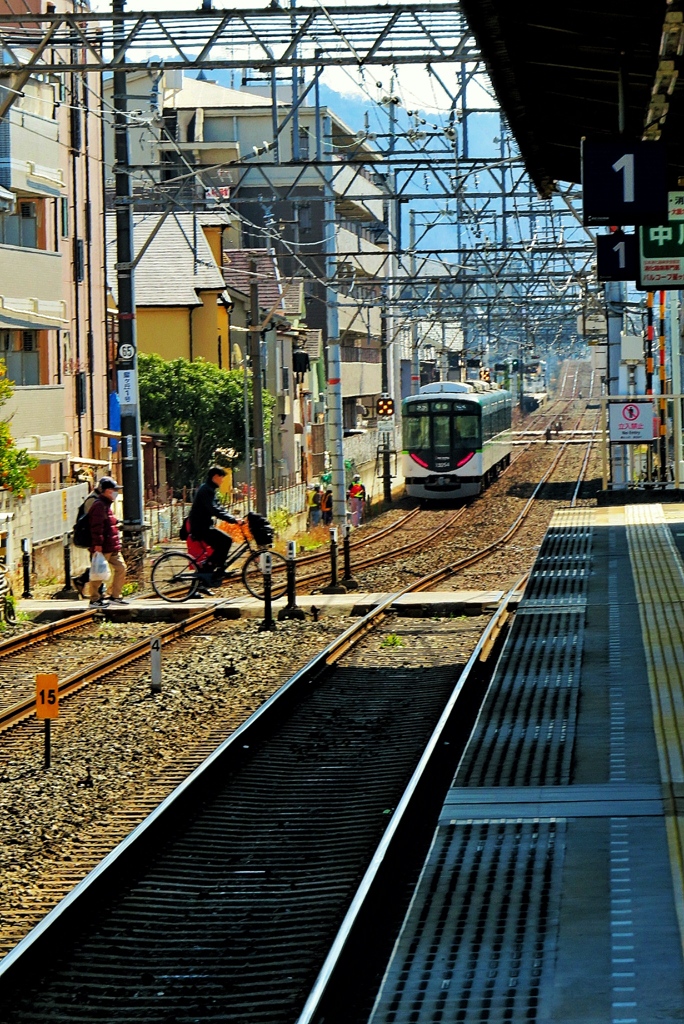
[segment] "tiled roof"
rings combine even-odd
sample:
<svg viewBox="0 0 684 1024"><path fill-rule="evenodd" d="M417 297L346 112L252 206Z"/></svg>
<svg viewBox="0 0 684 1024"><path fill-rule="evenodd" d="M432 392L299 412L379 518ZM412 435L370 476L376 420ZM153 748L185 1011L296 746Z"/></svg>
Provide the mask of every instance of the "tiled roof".
<svg viewBox="0 0 684 1024"><path fill-rule="evenodd" d="M135 286L136 306L196 306L201 304L197 290L223 290L225 286L222 275L199 222L194 230L192 213L169 214L135 268ZM107 214L107 267L108 283L117 302L116 274L116 251L115 215ZM134 215L134 249L136 256L160 220L160 213Z"/></svg>
<svg viewBox="0 0 684 1024"><path fill-rule="evenodd" d="M224 260L223 275L227 286L249 296L252 278L251 269L252 260L256 263L256 276L259 288L259 304L261 308L269 310L276 305L279 311L283 311L283 301L279 284L277 267L274 255L268 249L236 249L224 250Z"/></svg>
<svg viewBox="0 0 684 1024"><path fill-rule="evenodd" d="M303 317L304 282L302 278L294 278L281 280L281 289L283 297L283 303L285 314L291 318Z"/></svg>
<svg viewBox="0 0 684 1024"><path fill-rule="evenodd" d="M306 340L304 345L302 346L312 360L319 358L321 354L322 332L320 329L306 329Z"/></svg>

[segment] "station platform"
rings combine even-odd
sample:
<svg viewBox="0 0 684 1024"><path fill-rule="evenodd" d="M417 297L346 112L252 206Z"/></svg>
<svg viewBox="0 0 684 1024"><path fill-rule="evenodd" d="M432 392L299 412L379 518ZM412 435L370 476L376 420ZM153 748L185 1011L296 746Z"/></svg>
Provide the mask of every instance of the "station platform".
<svg viewBox="0 0 684 1024"><path fill-rule="evenodd" d="M437 1022L539 1022L635 1024L684 1020L684 510L681 505L650 504L557 512L546 536L473 732L443 806L431 847L373 1009L370 1024L433 1024Z"/></svg>
<svg viewBox="0 0 684 1024"><path fill-rule="evenodd" d="M101 610L102 616L111 621L175 622L212 607L220 618L263 618L264 603L248 596L223 599L218 595L214 598L173 603L157 599L132 599L128 605L105 605ZM463 590L409 594L398 597L391 607L400 615L416 617L423 616L447 617L451 615L479 615L493 612L503 598L503 592L495 590ZM318 594L297 596L297 604L310 619L316 616L358 616L367 614L373 607L388 597L388 593L351 591L344 594ZM55 621L88 610L88 601L65 601L21 599L18 604L19 610L39 622ZM284 597L273 601L274 615L287 605Z"/></svg>

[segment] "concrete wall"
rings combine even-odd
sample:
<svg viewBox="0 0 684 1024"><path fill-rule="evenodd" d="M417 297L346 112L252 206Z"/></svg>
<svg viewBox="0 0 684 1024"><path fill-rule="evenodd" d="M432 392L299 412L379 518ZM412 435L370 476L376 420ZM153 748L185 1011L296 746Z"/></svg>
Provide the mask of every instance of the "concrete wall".
<svg viewBox="0 0 684 1024"><path fill-rule="evenodd" d="M64 432L65 405L65 390L63 385L42 385L34 387L16 387L12 396L2 408L2 418L9 420L10 430L15 439L35 435L57 435Z"/></svg>
<svg viewBox="0 0 684 1024"><path fill-rule="evenodd" d="M63 300L62 267L62 258L59 253L17 246L0 244L0 293L4 306L13 309L63 319L66 315Z"/></svg>
<svg viewBox="0 0 684 1024"><path fill-rule="evenodd" d="M192 344L193 358L202 358L217 365L219 360L219 339L220 337L222 351L227 343L226 324L222 335L218 316L219 310L217 303L218 291L204 291L199 294L203 305L191 309L192 325Z"/></svg>
<svg viewBox="0 0 684 1024"><path fill-rule="evenodd" d="M359 362L341 362L342 397L362 396L379 394L381 390L382 376L382 368L379 363L375 364Z"/></svg>

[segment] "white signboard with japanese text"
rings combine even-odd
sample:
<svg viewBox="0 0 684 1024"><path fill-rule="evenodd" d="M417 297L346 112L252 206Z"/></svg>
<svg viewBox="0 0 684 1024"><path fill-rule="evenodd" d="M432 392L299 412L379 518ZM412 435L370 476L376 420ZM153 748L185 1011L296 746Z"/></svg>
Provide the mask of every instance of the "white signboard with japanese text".
<svg viewBox="0 0 684 1024"><path fill-rule="evenodd" d="M684 287L684 221L670 223L652 227L640 227L639 232L639 287L646 290L667 289L680 289Z"/></svg>
<svg viewBox="0 0 684 1024"><path fill-rule="evenodd" d="M675 221L684 221L684 191L680 190L675 192L668 192L668 219L670 222Z"/></svg>
<svg viewBox="0 0 684 1024"><path fill-rule="evenodd" d="M658 436L659 424L658 418L654 416L654 407L652 402L637 401L620 403L610 403L609 408L609 430L611 442L626 443L641 443L652 440Z"/></svg>
<svg viewBox="0 0 684 1024"><path fill-rule="evenodd" d="M138 402L136 370L118 370L118 394L121 412L129 414L135 412Z"/></svg>

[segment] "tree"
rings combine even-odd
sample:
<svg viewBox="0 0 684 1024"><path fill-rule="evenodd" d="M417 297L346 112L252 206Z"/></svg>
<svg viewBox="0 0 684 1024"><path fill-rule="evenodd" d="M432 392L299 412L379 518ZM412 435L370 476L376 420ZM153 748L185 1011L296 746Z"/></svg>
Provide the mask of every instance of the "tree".
<svg viewBox="0 0 684 1024"><path fill-rule="evenodd" d="M38 464L26 451L17 447L11 435L9 421L0 419L0 489L7 489L15 493L19 498L23 498L27 489L32 485L30 470ZM0 360L0 409L7 402L14 392L14 387L11 381L7 380L5 364Z"/></svg>
<svg viewBox="0 0 684 1024"><path fill-rule="evenodd" d="M201 359L190 361L183 358L168 361L155 354L140 354L138 363L141 419L150 429L165 435L167 442L166 453L169 465L171 483L176 489L199 482L213 462L225 464L244 455L245 430L244 426L243 375L242 371L227 371ZM274 399L265 393L264 405L267 428ZM248 395L251 417L251 378L248 383Z"/></svg>

